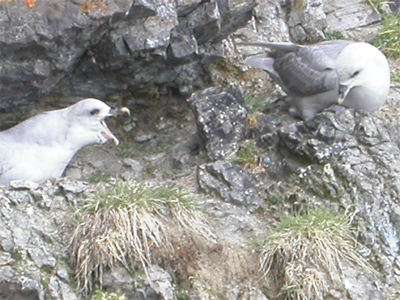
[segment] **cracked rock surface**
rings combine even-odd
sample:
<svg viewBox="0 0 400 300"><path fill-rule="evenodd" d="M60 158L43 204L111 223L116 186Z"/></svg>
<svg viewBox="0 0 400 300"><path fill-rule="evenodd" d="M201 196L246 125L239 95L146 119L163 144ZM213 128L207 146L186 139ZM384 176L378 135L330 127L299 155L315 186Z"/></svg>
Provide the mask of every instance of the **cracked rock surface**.
<svg viewBox="0 0 400 300"><path fill-rule="evenodd" d="M162 262L153 262L147 276L118 265L102 274L102 287L108 291L123 292L127 299L140 300L189 299L274 300L279 290L279 282L260 280L259 257L264 242L282 216L300 212L314 206L352 213L357 253L368 261L378 275L374 277L343 261L324 296L329 300L397 300L400 296L400 130L399 91L392 87L386 105L377 112L369 114L340 107L331 107L305 122L291 117L281 91L272 84L265 73L249 69L240 63L241 57L257 53L258 49L236 46L239 41L278 41L315 42L339 31L346 38L370 41L377 33L380 17L364 0L314 0L297 1L251 0L217 0L213 1L179 0L154 1L142 0L85 1L38 0L30 10L24 1L0 1L0 126L5 129L42 110L64 107L81 98L97 97L111 104L129 106L133 116L127 120L107 120L121 142L120 146L101 145L86 147L74 159L61 180L42 184L15 181L8 189L0 188L0 300L80 300L85 298L77 290L68 252L74 210L102 186L112 187L117 180L143 182L152 186L166 185L183 187L195 196L216 237L216 241L209 249L206 245L192 253L198 264L191 259L167 269ZM239 163L238 155L251 144L253 159L248 163ZM249 97L260 97L265 105L256 112L248 104ZM176 269L184 269L192 276L183 284ZM398 61L391 61L393 70L399 70ZM398 1L392 1L390 8L398 9Z"/></svg>

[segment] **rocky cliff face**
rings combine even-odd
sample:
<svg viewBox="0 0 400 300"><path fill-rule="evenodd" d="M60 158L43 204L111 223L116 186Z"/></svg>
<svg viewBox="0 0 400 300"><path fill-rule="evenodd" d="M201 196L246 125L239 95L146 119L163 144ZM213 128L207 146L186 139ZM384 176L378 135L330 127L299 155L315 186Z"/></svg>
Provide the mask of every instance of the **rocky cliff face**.
<svg viewBox="0 0 400 300"><path fill-rule="evenodd" d="M220 42L237 29L245 25L252 16L252 11L255 5L252 1L241 3L222 1L218 2L198 1L135 1L37 1L34 8L30 9L20 1L0 3L1 59L1 92L0 109L7 111L19 106L31 106L47 97L82 97L91 96L103 99L110 97L129 98L133 95L150 94L159 85L190 95L194 88L210 85L210 76L207 68L213 61L224 58L223 49Z"/></svg>
<svg viewBox="0 0 400 300"><path fill-rule="evenodd" d="M0 299L81 299L82 295L77 291L67 249L72 231L72 207L79 207L105 180L112 189L114 177L153 184L165 183L185 187L198 197L202 209L208 216L217 240L192 257L182 272L181 262L175 262L174 268L162 261L150 268L147 277L118 266L102 274L103 287L115 291L120 290L129 299L275 299L280 287L280 280L261 281L258 262L263 242L282 215L303 211L310 207L322 207L351 212L358 254L369 262L378 274L373 275L343 261L325 293L325 299L370 300L394 300L400 296L400 248L400 172L398 110L399 92L392 88L387 105L377 113L367 114L341 108L332 108L305 122L290 118L280 93L262 72L250 71L239 63L241 56L256 53L257 49L236 47L239 41L281 41L314 42L339 32L346 38L369 41L378 31L380 16L364 1L264 1L122 0L31 1L31 7L20 1L0 1L0 127L7 127L45 107L63 106L82 98L93 97L130 107L133 113L132 119L122 124L110 124L120 130L121 148L91 147L81 152L68 169L64 180L39 186L24 183L0 190ZM257 114L248 109L244 99L251 97L265 99L269 107ZM249 146L254 159L244 164L238 153ZM189 278L185 283L181 272Z"/></svg>

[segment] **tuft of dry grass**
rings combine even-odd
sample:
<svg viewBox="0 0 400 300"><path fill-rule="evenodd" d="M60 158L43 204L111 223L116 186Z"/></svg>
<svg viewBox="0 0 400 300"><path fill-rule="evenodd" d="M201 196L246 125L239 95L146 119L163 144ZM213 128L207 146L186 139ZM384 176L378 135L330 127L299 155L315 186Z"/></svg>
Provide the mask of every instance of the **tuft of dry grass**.
<svg viewBox="0 0 400 300"><path fill-rule="evenodd" d="M262 272L267 276L274 275L272 279L279 283L280 289L279 294L286 299L306 300L313 299L323 299L329 287L330 274L338 273L340 261L344 260L369 272L373 272L367 261L358 254L355 249L356 242L353 237L352 231L350 226L351 218L345 215L319 209L313 209L301 215L289 216L282 218L281 222L269 236L264 245L260 260Z"/></svg>
<svg viewBox="0 0 400 300"><path fill-rule="evenodd" d="M117 265L121 265L130 270L141 267L147 275L147 268L152 262L154 253L174 256L175 249L180 247L171 243L170 234L179 228L189 236L201 235L205 239L213 240L214 236L204 216L197 208L195 199L191 197L189 193L177 187L165 186L151 187L147 185L130 182L118 182L117 184L101 189L81 207L76 211L75 216L78 222L69 247L71 260L75 270L79 290L86 295L93 291L94 284L98 283L102 287L102 274L106 268L112 268Z"/></svg>

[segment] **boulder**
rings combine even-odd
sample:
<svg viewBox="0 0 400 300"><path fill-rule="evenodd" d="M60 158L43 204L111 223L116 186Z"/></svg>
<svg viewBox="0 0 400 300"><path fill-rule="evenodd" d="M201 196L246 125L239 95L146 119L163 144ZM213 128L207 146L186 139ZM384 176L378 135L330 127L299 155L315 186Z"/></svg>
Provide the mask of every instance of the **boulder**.
<svg viewBox="0 0 400 300"><path fill-rule="evenodd" d="M240 92L237 88L230 89L210 88L199 92L194 93L188 100L189 105L194 113L199 133L203 137L208 156L213 161L234 157L239 149L238 142L245 137L247 126L247 110L244 104L244 100Z"/></svg>

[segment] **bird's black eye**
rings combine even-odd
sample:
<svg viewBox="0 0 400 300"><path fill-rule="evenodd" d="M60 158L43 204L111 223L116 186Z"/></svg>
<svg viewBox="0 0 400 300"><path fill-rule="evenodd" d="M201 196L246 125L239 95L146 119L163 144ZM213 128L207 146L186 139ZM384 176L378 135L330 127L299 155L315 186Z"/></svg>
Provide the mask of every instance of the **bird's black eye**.
<svg viewBox="0 0 400 300"><path fill-rule="evenodd" d="M355 71L351 76L351 78L353 78L359 74L361 72L359 71Z"/></svg>
<svg viewBox="0 0 400 300"><path fill-rule="evenodd" d="M96 109L91 110L90 113L92 115L97 115L100 111L100 110L96 108Z"/></svg>

